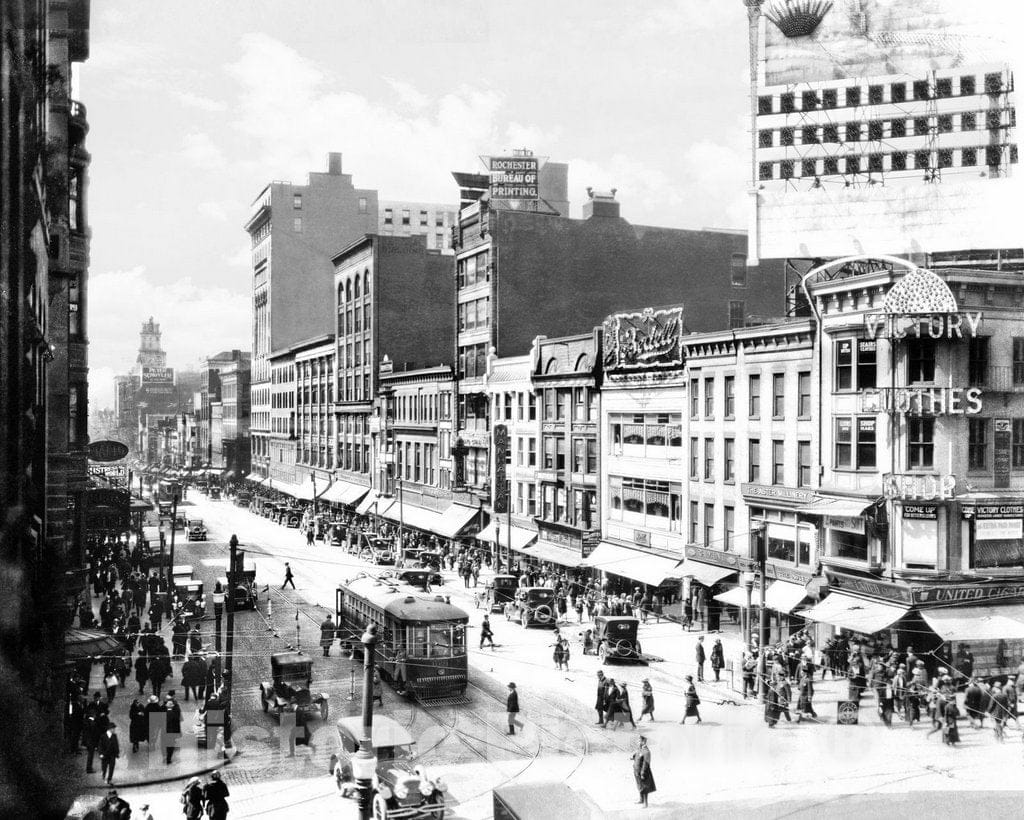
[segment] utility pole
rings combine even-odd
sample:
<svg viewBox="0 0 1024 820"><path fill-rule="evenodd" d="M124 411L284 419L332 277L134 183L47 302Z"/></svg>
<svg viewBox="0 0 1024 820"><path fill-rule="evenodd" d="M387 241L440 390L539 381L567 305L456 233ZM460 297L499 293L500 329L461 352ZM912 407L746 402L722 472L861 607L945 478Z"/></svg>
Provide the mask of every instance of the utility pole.
<svg viewBox="0 0 1024 820"><path fill-rule="evenodd" d="M175 493L172 506L172 515L170 525L171 534L170 535L170 561L167 570L167 578L168 602L173 594L173 568L175 560L175 526L177 518L178 493Z"/></svg>
<svg viewBox="0 0 1024 820"><path fill-rule="evenodd" d="M224 744L225 750L231 747L231 707L233 691L233 656L234 634L234 603L235 571L239 542L236 535L232 534L229 541L230 552L228 574L228 593L225 601L227 609L226 642L226 655L224 665L224 680L226 687L226 699L224 717Z"/></svg>

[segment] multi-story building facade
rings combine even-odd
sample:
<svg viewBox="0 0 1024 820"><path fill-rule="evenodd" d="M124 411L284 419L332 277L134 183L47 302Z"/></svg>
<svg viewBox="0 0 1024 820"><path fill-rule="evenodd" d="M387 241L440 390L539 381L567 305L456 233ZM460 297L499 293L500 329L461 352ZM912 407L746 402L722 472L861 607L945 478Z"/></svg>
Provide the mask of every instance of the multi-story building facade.
<svg viewBox="0 0 1024 820"><path fill-rule="evenodd" d="M1013 464L1017 403L1015 369L1021 298L1014 278L1024 265L1024 251L1015 215L1021 192L1017 156L1014 72L1020 56L1000 9L937 0L933 3L862 1L851 14L832 6L748 0L751 52L752 182L751 258L785 257L796 274L793 305L812 321L819 364L812 377L823 400L811 462L821 466L815 499L792 498L799 530L812 532L828 595L804 615L823 625L876 636L883 643L956 656L962 646L973 646L976 673L1003 672L1021 653L1021 564L1015 551L1020 543L1022 486Z"/></svg>
<svg viewBox="0 0 1024 820"><path fill-rule="evenodd" d="M396 369L407 370L444 363L451 357L454 307L450 294L451 258L427 249L423 237L393 237L367 234L333 255L336 322L335 394L337 479L358 487L371 483L377 493L384 489L373 439L380 431L371 429L375 401L380 389L379 369L386 356Z"/></svg>
<svg viewBox="0 0 1024 820"><path fill-rule="evenodd" d="M527 548L536 541L538 506L537 476L541 432L536 393L532 381L534 355L501 357L489 356L484 383L489 400L489 416L493 421L500 446L505 452L504 458L491 458L489 484L494 490L491 503L485 505L490 521L477 536L478 540L487 544L504 563L510 559L514 563L530 552ZM487 463L466 462L471 473L463 483L475 483L473 472L488 469ZM504 428L503 434L498 432L500 426Z"/></svg>
<svg viewBox="0 0 1024 820"><path fill-rule="evenodd" d="M250 385L250 358L245 354L222 368L218 374L219 378L222 427L222 447L224 458L225 478L232 479L248 475L251 469L249 421Z"/></svg>
<svg viewBox="0 0 1024 820"><path fill-rule="evenodd" d="M83 567L85 562L86 516L89 500L88 449L88 340L87 307L90 231L87 209L89 155L85 145L89 127L85 105L72 97L72 65L84 62L89 56L89 6L87 2L50 2L36 4L40 11L45 6L46 49L39 56L46 61L46 148L42 170L45 177L49 261L45 285L49 311L46 334L52 357L46 373L49 406L46 418L46 556L60 566ZM71 609L84 586L81 573L71 573L64 603Z"/></svg>
<svg viewBox="0 0 1024 820"><path fill-rule="evenodd" d="M686 405L686 376L684 368L684 316L682 306L613 315L607 318L600 328L603 378L600 397L600 543L587 558L587 564L610 576L610 589L617 591L631 590L638 583L661 589L668 601L676 596L682 574L678 568L685 541L685 451L683 409Z"/></svg>
<svg viewBox="0 0 1024 820"><path fill-rule="evenodd" d="M335 348L333 335L329 334L310 341L295 349L295 424L297 472L312 481L317 496L322 496L333 478L333 471L336 465L334 417L333 410L335 374L334 370Z"/></svg>
<svg viewBox="0 0 1024 820"><path fill-rule="evenodd" d="M0 347L0 505L5 511L3 573L16 584L17 594L7 595L7 611L0 629L6 696L21 705L12 732L30 731L36 739L31 764L14 750L4 766L5 810L9 814L63 815L71 802L71 787L59 786L64 688L59 683L65 631L74 613L68 606L85 586L81 548L86 504L87 386L87 278L89 234L84 210L87 156L83 145L87 126L85 106L71 99L71 63L84 61L89 55L89 3L11 0L0 7L0 176L3 193L0 203L0 290L3 294L0 328L4 342Z"/></svg>
<svg viewBox="0 0 1024 820"><path fill-rule="evenodd" d="M685 430L687 477L685 520L687 547L683 591L712 629L721 626L721 604L746 609L750 602L738 571L751 569L748 560L757 553L755 539L764 537L767 548L767 608L771 611L773 636L788 632L790 613L807 598L806 586L820 569L819 532L804 511L824 504L815 491L819 484L819 435L818 366L813 323L803 318L782 324L687 336L683 344L688 385Z"/></svg>
<svg viewBox="0 0 1024 820"><path fill-rule="evenodd" d="M540 432L537 454L537 518L538 540L528 551L532 556L564 566L575 567L585 560L600 541L601 529L599 497L600 335L596 330L589 333L554 339L538 338L531 355L531 379L539 412Z"/></svg>
<svg viewBox="0 0 1024 820"><path fill-rule="evenodd" d="M268 358L270 367L269 378L269 470L267 476L272 487L296 496L295 489L301 482L297 468L296 407L296 386L295 351L291 348L271 353Z"/></svg>
<svg viewBox="0 0 1024 820"><path fill-rule="evenodd" d="M809 260L868 253L910 255L920 262L996 263L1020 268L1024 263L1015 211L1022 195L1015 167L1018 160L1014 68L1020 51L997 4L987 7L940 0L925 5L911 0L859 0L853 13L845 13L838 5L746 0L750 22L753 185L750 260L776 258Z"/></svg>
<svg viewBox="0 0 1024 820"><path fill-rule="evenodd" d="M233 365L237 365L235 373L248 372L251 366L251 357L249 353L234 349L229 351L222 351L205 360L199 374L200 378L199 392L200 402L196 414L198 443L197 448L202 464L212 464L211 404L222 401L222 383L221 374ZM248 413L246 413L246 434L248 434ZM248 407L248 397L243 406ZM214 466L223 467L219 462Z"/></svg>
<svg viewBox="0 0 1024 820"><path fill-rule="evenodd" d="M427 249L451 254L451 229L457 219L457 207L451 204L429 203L420 203L388 200L379 202L379 217L377 233L388 236L425 236Z"/></svg>
<svg viewBox="0 0 1024 820"><path fill-rule="evenodd" d="M466 488L486 499L483 486L489 475L489 434L488 401L482 384L490 349L500 357L523 355L538 334L555 336L591 329L613 312L630 306L625 286L649 304L687 303L687 329L693 331L739 326L756 316L782 316L785 302L781 267L748 268L745 235L741 232L681 230L632 225L619 216L619 204L614 195L592 192L583 209L584 219L573 219L546 212L508 209L503 202L476 201L462 209L454 243L456 258L457 333L455 354L458 391L457 446Z"/></svg>
<svg viewBox="0 0 1024 820"><path fill-rule="evenodd" d="M253 306L252 437L254 472L266 476L269 454L271 382L268 355L317 334L333 332L331 280L333 254L363 235L379 232L396 236L422 235L430 248L442 248L438 243L438 218L442 227L452 224L454 206L398 201L380 205L377 190L355 188L351 175L342 173L342 154L331 152L326 173L310 173L305 186L275 181L266 186L252 203L250 220L244 225L252 244Z"/></svg>

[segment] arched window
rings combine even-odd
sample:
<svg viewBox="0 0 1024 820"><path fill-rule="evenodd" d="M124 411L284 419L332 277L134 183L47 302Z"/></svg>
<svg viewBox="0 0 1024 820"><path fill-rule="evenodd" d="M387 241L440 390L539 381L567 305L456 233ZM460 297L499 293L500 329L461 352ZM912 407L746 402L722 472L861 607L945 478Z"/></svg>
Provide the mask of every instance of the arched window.
<svg viewBox="0 0 1024 820"><path fill-rule="evenodd" d="M337 292L337 297L339 305L345 303L345 295L344 284L339 282Z"/></svg>
<svg viewBox="0 0 1024 820"><path fill-rule="evenodd" d="M363 291L365 296L370 296L370 284L369 273L367 269L363 274L364 280L364 284Z"/></svg>
<svg viewBox="0 0 1024 820"><path fill-rule="evenodd" d="M590 361L587 354L581 354L576 362L574 370L578 372L586 371L590 369Z"/></svg>
<svg viewBox="0 0 1024 820"><path fill-rule="evenodd" d="M545 373L549 374L558 372L558 363L557 358L553 357L549 359L545 369Z"/></svg>
<svg viewBox="0 0 1024 820"><path fill-rule="evenodd" d="M359 298L360 294L360 277L357 273L354 280L354 298Z"/></svg>
<svg viewBox="0 0 1024 820"><path fill-rule="evenodd" d="M351 280L346 280L345 290L346 294L346 301L350 301L352 297L351 284Z"/></svg>

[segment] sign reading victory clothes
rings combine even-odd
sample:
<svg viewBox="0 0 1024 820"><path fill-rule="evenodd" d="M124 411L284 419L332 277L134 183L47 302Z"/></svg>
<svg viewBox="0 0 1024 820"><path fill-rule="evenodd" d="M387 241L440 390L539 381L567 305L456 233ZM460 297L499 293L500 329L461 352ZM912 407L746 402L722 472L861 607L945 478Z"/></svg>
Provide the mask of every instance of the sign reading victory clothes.
<svg viewBox="0 0 1024 820"><path fill-rule="evenodd" d="M649 308L640 313L617 314L605 320L602 331L603 335L604 364L606 369L638 369L660 367L680 367L684 361L682 341L683 331L683 307L655 311Z"/></svg>
<svg viewBox="0 0 1024 820"><path fill-rule="evenodd" d="M539 161L537 157L529 156L514 156L512 157L493 157L489 158L490 182L490 195L492 199L509 200L539 200L538 176L539 172Z"/></svg>

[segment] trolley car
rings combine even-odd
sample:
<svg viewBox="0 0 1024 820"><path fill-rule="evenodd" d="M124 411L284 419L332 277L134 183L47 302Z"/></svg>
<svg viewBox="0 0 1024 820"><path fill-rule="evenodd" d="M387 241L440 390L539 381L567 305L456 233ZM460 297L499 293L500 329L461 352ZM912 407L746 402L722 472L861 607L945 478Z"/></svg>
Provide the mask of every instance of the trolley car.
<svg viewBox="0 0 1024 820"><path fill-rule="evenodd" d="M383 679L392 683L397 691L422 700L463 695L467 686L468 672L465 634L469 616L463 610L446 602L442 596L431 595L395 580L362 576L339 585L336 594L336 616L342 643L356 651L361 649L360 636L371 623L377 627L376 664Z"/></svg>

